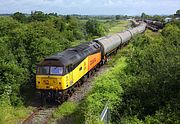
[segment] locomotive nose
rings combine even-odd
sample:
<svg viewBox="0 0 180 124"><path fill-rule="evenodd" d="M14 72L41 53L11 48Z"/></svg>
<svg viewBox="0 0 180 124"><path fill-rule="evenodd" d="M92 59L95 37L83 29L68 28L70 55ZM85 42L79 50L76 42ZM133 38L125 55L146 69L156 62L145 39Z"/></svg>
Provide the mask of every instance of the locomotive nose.
<svg viewBox="0 0 180 124"><path fill-rule="evenodd" d="M51 77L41 76L37 76L36 79L36 88L38 89L49 90L47 89L54 90L60 90L61 88L61 78L60 77L56 78L58 77Z"/></svg>

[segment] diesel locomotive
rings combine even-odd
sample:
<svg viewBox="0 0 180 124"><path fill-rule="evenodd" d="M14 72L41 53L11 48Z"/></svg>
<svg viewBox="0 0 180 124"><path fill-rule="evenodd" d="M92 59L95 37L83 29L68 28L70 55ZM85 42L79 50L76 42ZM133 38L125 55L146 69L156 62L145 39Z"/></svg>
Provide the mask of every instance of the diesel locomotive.
<svg viewBox="0 0 180 124"><path fill-rule="evenodd" d="M36 81L36 89L37 89L41 92L42 98L47 99L45 98L50 98L56 100L60 102L63 101L68 98L68 96L72 94L74 90L74 88L78 86L91 75L92 72L94 71L106 62L109 56L113 53L117 52L117 50L125 45L135 34L142 33L145 31L146 27L146 23L140 21L139 25L134 28L129 29L112 35L110 35L95 39L94 40L89 42L83 43L75 47L69 48L64 51L51 56L47 57L43 60L37 64Z"/></svg>

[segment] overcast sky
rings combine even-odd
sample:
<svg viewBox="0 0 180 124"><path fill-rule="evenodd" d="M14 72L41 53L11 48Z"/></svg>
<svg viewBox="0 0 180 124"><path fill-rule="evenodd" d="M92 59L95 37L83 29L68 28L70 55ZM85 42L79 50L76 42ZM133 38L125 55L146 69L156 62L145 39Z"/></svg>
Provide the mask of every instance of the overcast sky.
<svg viewBox="0 0 180 124"><path fill-rule="evenodd" d="M127 15L139 15L143 12L144 12L151 15L158 14L173 14L177 11L176 10L180 9L180 0L0 0L0 14L5 13L13 13L18 11L21 12L25 13L29 13L32 11L39 10L47 13L54 12L58 13L59 14L74 14L93 15L114 15L118 14Z"/></svg>

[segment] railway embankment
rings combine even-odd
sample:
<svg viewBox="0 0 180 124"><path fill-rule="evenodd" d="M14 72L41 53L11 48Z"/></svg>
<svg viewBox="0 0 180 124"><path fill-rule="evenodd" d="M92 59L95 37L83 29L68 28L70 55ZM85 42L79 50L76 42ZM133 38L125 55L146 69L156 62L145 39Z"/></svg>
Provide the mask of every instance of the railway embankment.
<svg viewBox="0 0 180 124"><path fill-rule="evenodd" d="M76 124L77 123L100 123L100 114L104 107L107 102L111 112L111 123L122 123L126 124L133 123L169 123L167 122L178 124L179 122L179 113L178 109L179 105L179 84L178 77L179 63L178 48L180 44L180 38L179 27L178 22L171 24L167 25L162 31L155 33L148 30L143 35L139 35L132 39L130 44L126 47L118 52L118 54L111 59L108 63L111 67L111 69L96 78L93 82L92 88L90 92L77 104L73 102L66 102L64 105L64 109L68 109L73 111L67 112L62 112L62 108L54 115L58 114L55 118L61 117L62 118L52 122L53 123L67 122L68 123L72 122ZM60 115L59 117L58 112Z"/></svg>

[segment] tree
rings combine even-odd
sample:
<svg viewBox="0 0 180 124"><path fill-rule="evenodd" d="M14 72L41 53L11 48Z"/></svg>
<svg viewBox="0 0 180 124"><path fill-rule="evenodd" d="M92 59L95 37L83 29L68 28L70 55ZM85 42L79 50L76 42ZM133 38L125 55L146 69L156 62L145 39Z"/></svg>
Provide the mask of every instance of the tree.
<svg viewBox="0 0 180 124"><path fill-rule="evenodd" d="M144 12L141 14L141 19L145 19L146 15Z"/></svg>
<svg viewBox="0 0 180 124"><path fill-rule="evenodd" d="M118 20L120 19L120 15L116 15L115 17L117 21Z"/></svg>
<svg viewBox="0 0 180 124"><path fill-rule="evenodd" d="M47 15L52 16L58 17L57 16L59 15L56 13L50 13Z"/></svg>
<svg viewBox="0 0 180 124"><path fill-rule="evenodd" d="M180 10L178 10L177 9L176 14L180 14Z"/></svg>
<svg viewBox="0 0 180 124"><path fill-rule="evenodd" d="M157 21L161 21L162 22L164 20L162 16L158 15L154 15L153 18L153 20Z"/></svg>
<svg viewBox="0 0 180 124"><path fill-rule="evenodd" d="M55 28L56 28L61 32L63 32L66 28L66 23L64 19L63 18L61 19L55 19L54 24L55 24Z"/></svg>
<svg viewBox="0 0 180 124"><path fill-rule="evenodd" d="M36 12L31 12L30 21L44 21L48 19L50 17L46 14L45 14L41 11L34 11Z"/></svg>
<svg viewBox="0 0 180 124"><path fill-rule="evenodd" d="M27 19L25 15L25 14L18 12L17 12L12 15L13 19L17 20L22 23L27 21Z"/></svg>
<svg viewBox="0 0 180 124"><path fill-rule="evenodd" d="M99 22L95 20L89 20L87 21L85 27L86 25L86 31L89 35L96 36L103 36L105 33L105 29L103 25Z"/></svg>

